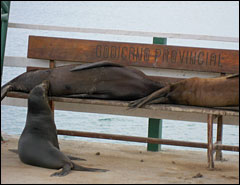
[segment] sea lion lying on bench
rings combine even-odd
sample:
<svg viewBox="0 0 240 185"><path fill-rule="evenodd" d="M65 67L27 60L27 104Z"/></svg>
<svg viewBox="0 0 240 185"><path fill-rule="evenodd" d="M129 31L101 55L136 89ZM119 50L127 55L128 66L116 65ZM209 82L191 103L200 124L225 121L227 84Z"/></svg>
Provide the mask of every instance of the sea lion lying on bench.
<svg viewBox="0 0 240 185"><path fill-rule="evenodd" d="M188 105L196 106L211 107L239 106L239 74L234 74L236 75L231 75L222 77L212 78L200 78L196 77L182 80L180 81L166 86L141 99L132 102L128 105L133 108L139 108L145 105L161 103Z"/></svg>
<svg viewBox="0 0 240 185"><path fill-rule="evenodd" d="M47 79L50 83L49 95L53 96L77 98L95 98L100 99L123 100L135 100L144 97L157 90L163 87L164 85L158 82L150 80L144 73L136 69L118 64L117 64L104 61L95 63L79 65L80 64L72 65L67 65L50 69L38 70L26 72L20 75L4 85L1 89L1 100L5 97L8 91L16 91L28 93L37 85Z"/></svg>

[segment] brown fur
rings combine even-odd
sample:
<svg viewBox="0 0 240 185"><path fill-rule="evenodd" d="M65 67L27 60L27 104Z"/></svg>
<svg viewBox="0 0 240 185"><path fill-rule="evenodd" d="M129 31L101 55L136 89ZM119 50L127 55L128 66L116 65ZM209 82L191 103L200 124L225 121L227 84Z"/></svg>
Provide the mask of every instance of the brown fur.
<svg viewBox="0 0 240 185"><path fill-rule="evenodd" d="M239 75L232 75L230 76L221 77L215 78L198 78L196 77L179 81L179 82L169 85L161 89L156 91L148 96L139 100L135 101L130 104L130 107L142 107L143 105L155 103L166 103L177 104L198 106L213 107L235 106L239 105Z"/></svg>

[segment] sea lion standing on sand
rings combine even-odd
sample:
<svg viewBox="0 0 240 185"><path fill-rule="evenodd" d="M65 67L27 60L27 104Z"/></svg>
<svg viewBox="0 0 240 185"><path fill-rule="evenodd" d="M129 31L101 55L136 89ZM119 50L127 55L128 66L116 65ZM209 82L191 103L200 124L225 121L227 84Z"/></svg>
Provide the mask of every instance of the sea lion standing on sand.
<svg viewBox="0 0 240 185"><path fill-rule="evenodd" d="M144 73L137 69L105 61L80 65L79 64L62 66L51 69L38 70L26 72L7 83L1 88L1 100L5 97L8 91L15 91L28 93L37 85L47 79L51 85L49 92L51 96L78 98L95 98L99 99L122 100L135 100L144 97L157 90L163 87L164 85L158 82L149 79Z"/></svg>
<svg viewBox="0 0 240 185"><path fill-rule="evenodd" d="M44 80L41 84L32 89L29 95L28 102L28 108L26 124L24 129L20 137L18 144L18 152L20 160L24 163L36 166L54 169L63 169L59 172L54 173L50 176L64 176L68 174L71 170L84 171L99 172L103 172L108 171L103 169L88 168L80 166L74 163L63 153L59 149L57 137L57 133L53 115L48 102L48 97L47 95L49 87L49 82Z"/></svg>
<svg viewBox="0 0 240 185"><path fill-rule="evenodd" d="M231 75L222 77L212 78L196 78L198 77L182 80L173 84L168 85L161 89L154 92L148 96L130 103L129 106L133 108L138 108L148 104L164 103L175 104L187 105L209 107L218 107L235 106L239 106L239 74L234 74L236 75Z"/></svg>

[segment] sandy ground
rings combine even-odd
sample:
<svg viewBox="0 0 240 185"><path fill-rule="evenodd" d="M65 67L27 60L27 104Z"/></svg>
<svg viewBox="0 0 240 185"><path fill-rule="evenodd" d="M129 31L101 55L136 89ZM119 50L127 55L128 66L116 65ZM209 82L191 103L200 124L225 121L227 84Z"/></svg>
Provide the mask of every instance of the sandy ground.
<svg viewBox="0 0 240 185"><path fill-rule="evenodd" d="M83 183L90 184L105 183L114 184L118 183L122 184L131 183L142 183L146 184L153 183L160 184L171 183L224 184L239 184L239 153L224 155L225 162L215 162L216 170L211 170L207 169L207 161L206 152L188 151L164 150L160 152L147 152L145 147L119 144L98 143L64 140L59 141L61 149L65 154L83 158L84 158L88 161L76 161L77 164L88 167L107 169L110 171L104 173L100 172L87 172L73 171L68 175L64 177L50 177L51 174L58 170L47 169L23 164L15 153L8 151L8 149L16 149L18 140L17 136L8 136L4 136L8 141L5 143L1 144L1 184L6 183L19 184L17 183L41 184L54 183L65 184L72 183L70 184ZM199 175L203 177L194 178Z"/></svg>

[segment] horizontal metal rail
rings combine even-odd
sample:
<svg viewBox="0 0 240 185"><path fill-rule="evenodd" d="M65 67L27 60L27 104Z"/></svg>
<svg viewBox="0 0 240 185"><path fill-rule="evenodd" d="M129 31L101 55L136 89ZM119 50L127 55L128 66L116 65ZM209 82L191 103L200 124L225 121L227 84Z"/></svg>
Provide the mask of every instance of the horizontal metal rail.
<svg viewBox="0 0 240 185"><path fill-rule="evenodd" d="M90 33L103 34L118 35L133 36L150 37L154 37L171 38L180 39L201 40L217 41L224 42L232 42L239 43L239 38L235 37L212 36L206 35L183 34L173 33L165 33L153 32L133 31L120 30L106 29L88 28L68 27L59 26L41 25L26 24L18 23L8 23L9 28L15 28L40 30L57 31L69 32Z"/></svg>
<svg viewBox="0 0 240 185"><path fill-rule="evenodd" d="M208 144L206 143L195 142L191 142L172 140L164 139L148 138L144 137L128 136L112 134L95 133L91 132L76 131L66 130L57 130L57 134L60 135L76 136L85 137L95 138L104 139L118 140L135 142L148 143L156 144L160 144L171 145L188 147L205 148L207 149L208 148ZM214 144L214 149L232 151L239 151L239 146L221 145Z"/></svg>

